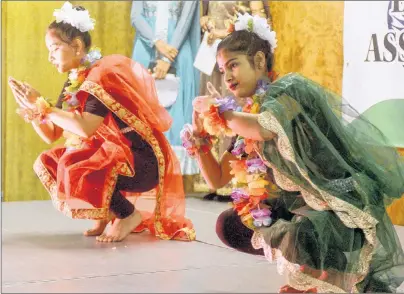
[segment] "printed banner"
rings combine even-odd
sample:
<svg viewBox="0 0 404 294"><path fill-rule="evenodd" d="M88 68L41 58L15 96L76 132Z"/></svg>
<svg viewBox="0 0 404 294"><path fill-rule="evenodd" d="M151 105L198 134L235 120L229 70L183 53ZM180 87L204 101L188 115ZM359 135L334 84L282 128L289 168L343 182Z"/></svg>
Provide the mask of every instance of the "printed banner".
<svg viewBox="0 0 404 294"><path fill-rule="evenodd" d="M344 57L343 96L358 111L363 114L385 133L393 145L404 148L404 11L404 1L394 1L346 1L344 11Z"/></svg>

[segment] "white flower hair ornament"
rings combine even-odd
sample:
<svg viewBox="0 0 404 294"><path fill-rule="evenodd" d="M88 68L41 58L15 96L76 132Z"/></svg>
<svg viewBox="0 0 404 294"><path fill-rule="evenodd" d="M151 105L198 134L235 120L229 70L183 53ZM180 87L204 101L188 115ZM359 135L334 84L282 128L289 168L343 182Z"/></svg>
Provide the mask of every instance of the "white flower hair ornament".
<svg viewBox="0 0 404 294"><path fill-rule="evenodd" d="M64 23L69 24L82 32L86 32L94 29L95 24L95 20L91 18L88 11L84 10L80 11L73 8L73 5L69 2L65 2L61 9L55 9L53 16L55 16L57 23L63 22Z"/></svg>
<svg viewBox="0 0 404 294"><path fill-rule="evenodd" d="M277 46L276 32L272 30L266 19L260 16L256 15L252 16L247 13L242 14L238 14L238 18L235 22L234 27L235 31L245 30L256 33L259 37L269 42L271 46L271 53L274 53L274 50Z"/></svg>

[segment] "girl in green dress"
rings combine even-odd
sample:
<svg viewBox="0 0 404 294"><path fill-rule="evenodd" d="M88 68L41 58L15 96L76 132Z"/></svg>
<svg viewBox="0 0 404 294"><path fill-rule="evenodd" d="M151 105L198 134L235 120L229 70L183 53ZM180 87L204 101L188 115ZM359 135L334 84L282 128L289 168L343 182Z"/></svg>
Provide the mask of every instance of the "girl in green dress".
<svg viewBox="0 0 404 294"><path fill-rule="evenodd" d="M288 285L282 288L280 292L395 292L404 280L404 254L394 228L384 208L404 193L404 162L395 149L390 146L381 132L353 109L342 98L299 74L289 74L272 83L267 78L267 73L271 71L273 48L276 42L267 25L257 17L243 15L235 25L235 30L220 43L218 48L217 63L227 87L232 92L232 96L224 98L209 84L210 95L197 97L194 102L193 125L185 126L182 133L183 144L191 155L198 159L203 176L212 189L218 189L233 179L235 188L232 194L234 208L224 212L219 216L216 229L219 237L227 245L243 252L265 255L269 261L276 261L280 272L288 274ZM211 136L220 134L233 135L233 145L216 161L209 148Z"/></svg>

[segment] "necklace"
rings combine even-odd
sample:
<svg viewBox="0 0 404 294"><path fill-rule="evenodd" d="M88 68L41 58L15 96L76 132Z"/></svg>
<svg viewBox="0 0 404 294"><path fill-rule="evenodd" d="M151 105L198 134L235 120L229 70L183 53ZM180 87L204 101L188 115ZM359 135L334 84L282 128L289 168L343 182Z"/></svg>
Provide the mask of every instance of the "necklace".
<svg viewBox="0 0 404 294"><path fill-rule="evenodd" d="M102 58L101 52L99 48L94 47L90 49L86 56L82 59L79 67L70 71L68 79L69 81L68 86L64 90L64 97L62 106L63 110L70 111L77 111L82 112L82 106L76 95L81 86L86 79L92 65L97 61Z"/></svg>
<svg viewBox="0 0 404 294"><path fill-rule="evenodd" d="M238 213L243 223L248 227L252 229L264 226L270 226L272 222L271 213L271 209L262 207L261 201L267 199L270 193L278 190L277 186L269 181L267 168L265 164L254 150L258 142L238 136L231 154L236 156L237 160L230 162L232 170L234 188L232 192L233 206ZM255 94L247 100L241 111L246 113L259 114L263 98L270 85L268 81L259 80Z"/></svg>

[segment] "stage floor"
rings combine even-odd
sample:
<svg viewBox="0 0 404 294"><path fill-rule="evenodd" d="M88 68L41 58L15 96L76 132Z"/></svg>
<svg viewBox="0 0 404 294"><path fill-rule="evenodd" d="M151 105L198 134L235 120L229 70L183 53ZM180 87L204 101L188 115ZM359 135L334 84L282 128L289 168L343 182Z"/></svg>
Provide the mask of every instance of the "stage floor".
<svg viewBox="0 0 404 294"><path fill-rule="evenodd" d="M204 201L196 198L187 198L187 216L193 220L197 234L197 242L164 241L155 239L147 233L133 234L121 243L97 243L94 238L82 236L82 231L92 226L89 220L72 220L58 213L49 201L21 202L2 203L2 293L61 293L65 292L100 293L174 292L179 293L276 293L285 283L284 278L276 273L276 265L268 263L263 257L240 253L224 246L215 234L215 221L220 212L228 208L230 204ZM401 243L404 244L404 227L397 227Z"/></svg>

